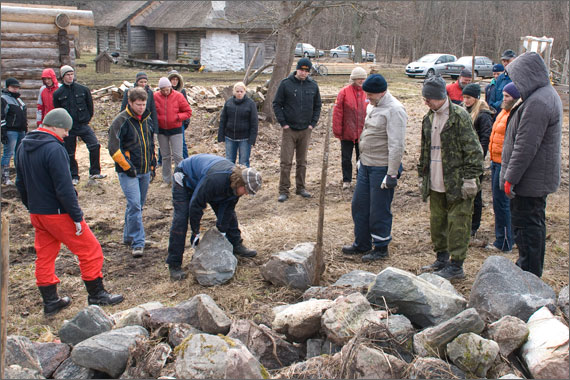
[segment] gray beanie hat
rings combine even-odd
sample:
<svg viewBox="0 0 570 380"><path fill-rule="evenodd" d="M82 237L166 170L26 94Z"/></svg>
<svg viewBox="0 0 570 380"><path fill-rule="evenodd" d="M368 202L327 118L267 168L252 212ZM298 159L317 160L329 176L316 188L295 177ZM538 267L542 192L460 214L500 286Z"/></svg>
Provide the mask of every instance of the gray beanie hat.
<svg viewBox="0 0 570 380"><path fill-rule="evenodd" d="M56 127L66 129L68 130L72 128L73 121L72 118L67 111L63 108L56 108L47 113L42 123L43 125L51 127Z"/></svg>
<svg viewBox="0 0 570 380"><path fill-rule="evenodd" d="M64 75L69 72L73 72L74 70L71 66L67 65L65 65L60 68L60 76L62 79Z"/></svg>
<svg viewBox="0 0 570 380"><path fill-rule="evenodd" d="M444 79L439 75L435 75L437 76L432 76L425 79L423 83L422 96L427 99L434 99L441 100L447 98L446 84Z"/></svg>
<svg viewBox="0 0 570 380"><path fill-rule="evenodd" d="M247 168L242 171L242 177L245 183L245 187L248 194L255 194L261 187L262 183L262 179L261 174L252 168Z"/></svg>

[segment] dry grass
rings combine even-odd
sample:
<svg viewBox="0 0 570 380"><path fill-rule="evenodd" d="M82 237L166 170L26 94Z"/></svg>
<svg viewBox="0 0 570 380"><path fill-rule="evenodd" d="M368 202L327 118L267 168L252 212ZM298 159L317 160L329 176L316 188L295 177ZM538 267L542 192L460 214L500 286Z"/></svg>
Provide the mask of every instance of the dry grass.
<svg viewBox="0 0 570 380"><path fill-rule="evenodd" d="M302 292L272 285L262 280L258 268L275 252L292 248L298 243L316 240L319 190L326 111L313 135L308 156L307 187L316 196L307 200L293 194L286 203L278 203L279 153L280 128L261 122L258 142L252 152L251 165L263 173L264 185L258 195L240 200L237 212L246 245L259 250L255 259L240 259L235 276L228 284L206 288L195 283L192 277L182 282L170 283L165 263L172 210L170 190L160 188L160 170L155 182L151 184L143 217L147 236L151 243L142 259L133 259L128 249L121 244L123 216L125 203L112 162L106 148L108 126L118 112L120 103L98 102L92 124L102 145L101 158L102 172L109 175L98 187L86 187L88 172L88 155L84 143L78 144L77 154L82 181L78 187L79 200L87 221L103 246L105 257L104 271L106 287L111 291L124 294L126 299L122 304L104 309L111 313L151 301L159 301L166 305L173 305L201 293L209 294L232 319L244 318L266 323L270 322L271 307L281 304L299 302L302 298ZM352 193L341 189L340 142L331 138L327 191L323 250L327 267L321 284L331 284L343 274L355 269L361 269L376 273L391 265L418 274L419 267L433 261L429 230L429 208L420 200L415 168L419 155L421 117L426 111L420 96L421 80L408 79L403 73L403 67L390 67L380 71L387 77L391 92L405 104L409 117L406 152L403 163L405 170L397 188L393 204L393 241L390 246L390 257L385 261L367 264L341 254L340 247L353 241L353 227L350 204ZM49 332L56 334L64 319L70 319L87 304L85 291L74 256L64 247L55 267L61 280L60 293L73 297L72 305L52 319L43 318L41 300L35 285L34 270L34 232L27 212L19 200L15 189L2 187L2 211L10 217L11 236L8 334L24 335L36 339ZM568 283L568 119L566 115L563 130L563 182L559 191L548 198L547 214L548 234L544 280L557 291ZM215 142L217 130L207 126L212 115L196 109L186 134L189 147L194 152L207 152L224 155L224 146ZM88 64L86 68L78 68L79 79L94 89L132 79L140 69L112 66L113 74L95 75L92 56L84 55L82 61ZM465 266L467 279L455 284L458 290L467 297L478 270L488 254L481 247L471 247ZM230 85L243 78L243 73L183 73L187 83L206 85ZM484 181L484 208L481 235L484 240L493 239L493 218L489 178ZM331 76L318 79L323 94L336 94L348 78ZM213 213L208 209L201 224L204 230L216 225ZM153 85L166 72L146 70ZM193 250L187 247L184 264L188 264ZM266 76L257 80L254 85L264 83ZM515 261L515 253L506 256Z"/></svg>

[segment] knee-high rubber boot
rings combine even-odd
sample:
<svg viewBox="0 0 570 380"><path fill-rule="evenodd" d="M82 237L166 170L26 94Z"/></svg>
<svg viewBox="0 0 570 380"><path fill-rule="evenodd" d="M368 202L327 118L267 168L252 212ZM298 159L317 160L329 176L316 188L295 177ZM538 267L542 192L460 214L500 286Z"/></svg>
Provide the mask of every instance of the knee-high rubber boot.
<svg viewBox="0 0 570 380"><path fill-rule="evenodd" d="M102 277L97 278L97 279L89 281L84 281L88 294L88 305L99 305L101 306L118 304L124 300L123 296L118 294L111 294L106 291L103 285Z"/></svg>
<svg viewBox="0 0 570 380"><path fill-rule="evenodd" d="M44 311L44 315L49 316L54 315L71 304L71 300L69 297L65 297L59 298L57 291L57 284L46 286L38 286L39 290L43 299Z"/></svg>

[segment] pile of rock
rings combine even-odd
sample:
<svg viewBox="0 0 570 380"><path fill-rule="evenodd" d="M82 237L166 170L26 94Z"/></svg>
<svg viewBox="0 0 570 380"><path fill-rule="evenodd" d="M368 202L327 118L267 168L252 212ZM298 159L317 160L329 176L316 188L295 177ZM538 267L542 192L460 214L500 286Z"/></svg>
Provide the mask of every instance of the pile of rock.
<svg viewBox="0 0 570 380"><path fill-rule="evenodd" d="M9 336L7 348L7 378L268 378L446 378L568 378L568 326L561 314L568 318L568 287L562 290L557 300L555 292L538 277L522 271L506 258L494 256L486 260L476 278L469 301L462 297L447 280L431 274L414 275L390 266L377 274L360 271L347 273L330 286L307 288L302 302L274 307L267 326L248 320L232 320L208 295L200 294L175 306L167 307L157 302L146 304L109 316L98 306L89 306L63 325L58 333L62 343L32 343L26 337ZM305 271L310 272L312 267L306 260L312 250L311 244L303 244L281 256L296 258L287 265L269 261L262 273L274 281L275 272L285 272L287 276L278 281L287 286L294 286L293 278L305 284Z"/></svg>

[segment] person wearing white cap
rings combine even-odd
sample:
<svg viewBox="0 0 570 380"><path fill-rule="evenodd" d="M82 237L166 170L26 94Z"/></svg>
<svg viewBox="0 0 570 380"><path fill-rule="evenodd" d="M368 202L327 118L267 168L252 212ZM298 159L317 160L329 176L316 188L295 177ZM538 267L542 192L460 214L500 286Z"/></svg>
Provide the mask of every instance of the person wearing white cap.
<svg viewBox="0 0 570 380"><path fill-rule="evenodd" d="M367 102L365 93L362 89L362 85L367 77L366 70L361 67L355 67L350 76L350 84L346 86L339 92L333 110L333 134L341 141L341 158L343 189L350 188L352 177L352 153L354 148L357 163L359 157L358 142L364 126L364 121L366 117L366 110Z"/></svg>
<svg viewBox="0 0 570 380"><path fill-rule="evenodd" d="M258 252L244 247L235 209L240 197L246 194L255 195L262 186L262 175L254 169L237 165L226 159L215 155L207 154L196 154L182 161L176 168L173 177L172 197L174 210L166 262L169 266L170 278L175 281L186 279L186 274L181 268L188 226L190 223L192 247L199 243L200 233L200 222L205 208L209 204L215 213L217 218L216 226L220 232L224 234L233 247L233 254L242 257L255 257Z"/></svg>
<svg viewBox="0 0 570 380"><path fill-rule="evenodd" d="M68 153L70 161L70 168L73 184L77 185L80 179L77 162L75 158L77 138L79 136L86 145L89 152L90 167L89 172L89 179L101 179L106 177L106 174L101 174L100 161L100 144L94 132L89 125L89 123L94 114L93 101L89 88L74 81L74 70L71 66L65 65L60 68L60 74L63 84L53 93L53 102L54 108L64 108L73 119L73 126L64 140L66 149Z"/></svg>

